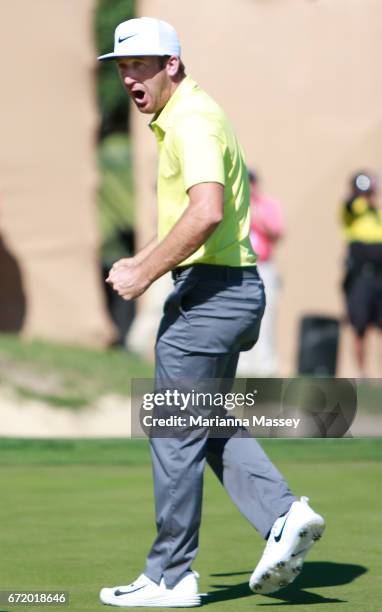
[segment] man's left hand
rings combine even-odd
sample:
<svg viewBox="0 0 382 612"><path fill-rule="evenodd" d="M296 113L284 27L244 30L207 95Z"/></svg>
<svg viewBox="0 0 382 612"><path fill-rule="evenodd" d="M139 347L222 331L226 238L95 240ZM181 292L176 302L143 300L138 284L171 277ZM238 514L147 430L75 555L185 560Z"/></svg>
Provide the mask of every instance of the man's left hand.
<svg viewBox="0 0 382 612"><path fill-rule="evenodd" d="M126 300L132 300L142 295L151 284L145 273L141 264L137 264L133 265L125 263L121 260L116 267L115 264L111 270L110 270L108 278L106 280L121 297Z"/></svg>

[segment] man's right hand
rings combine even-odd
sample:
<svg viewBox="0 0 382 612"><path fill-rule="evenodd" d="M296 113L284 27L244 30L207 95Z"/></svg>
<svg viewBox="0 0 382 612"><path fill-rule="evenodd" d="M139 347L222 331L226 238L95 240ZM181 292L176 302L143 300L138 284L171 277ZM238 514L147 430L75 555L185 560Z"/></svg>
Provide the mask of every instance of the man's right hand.
<svg viewBox="0 0 382 612"><path fill-rule="evenodd" d="M120 260L113 265L106 280L121 297L126 300L132 300L142 295L150 285L152 281L151 281L143 264L133 261L134 258L129 258L126 260Z"/></svg>
<svg viewBox="0 0 382 612"><path fill-rule="evenodd" d="M133 266L137 264L136 258L134 257L131 257L127 258L123 258L115 262L109 272L109 276L106 280L107 282L110 278L111 273L121 269L122 268L127 268Z"/></svg>

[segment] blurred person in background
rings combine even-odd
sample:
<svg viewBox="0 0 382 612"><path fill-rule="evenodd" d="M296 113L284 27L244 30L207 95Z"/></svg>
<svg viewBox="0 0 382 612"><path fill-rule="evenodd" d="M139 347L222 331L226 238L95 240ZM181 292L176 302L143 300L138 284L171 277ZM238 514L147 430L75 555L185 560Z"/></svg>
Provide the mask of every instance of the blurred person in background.
<svg viewBox="0 0 382 612"><path fill-rule="evenodd" d="M249 351L241 353L238 366L238 374L244 376L250 376L255 374L259 376L273 376L277 374L279 368L275 334L279 289L280 291L280 280L276 263L273 258L274 247L284 233L284 218L279 203L261 192L259 185L259 177L253 169L248 172L250 184L251 227L250 236L252 246L257 255L258 268L264 283L266 296L266 309L262 320L259 339L256 345Z"/></svg>
<svg viewBox="0 0 382 612"><path fill-rule="evenodd" d="M354 347L358 374L361 378L366 376L366 336L370 326L374 325L380 329L382 328L382 213L377 200L378 192L376 176L366 171L360 171L351 177L349 193L341 207L341 218L345 236L348 245L345 275L343 283L348 318L354 333Z"/></svg>

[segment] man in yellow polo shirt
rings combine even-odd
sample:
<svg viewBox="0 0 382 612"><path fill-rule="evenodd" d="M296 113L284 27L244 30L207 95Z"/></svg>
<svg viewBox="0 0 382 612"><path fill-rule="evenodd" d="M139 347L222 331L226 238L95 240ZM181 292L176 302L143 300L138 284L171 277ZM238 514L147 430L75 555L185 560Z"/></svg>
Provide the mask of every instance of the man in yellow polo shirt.
<svg viewBox="0 0 382 612"><path fill-rule="evenodd" d="M235 375L239 353L252 347L257 339L265 304L263 284L257 272L256 258L249 241L249 189L247 172L240 147L230 124L222 110L184 71L177 34L170 24L151 18L140 18L121 23L116 29L114 52L101 56L99 60L116 60L123 85L141 113L155 114L150 126L158 142L159 156L158 189L158 235L133 258L115 262L107 280L124 299L133 299L139 296L160 276L171 270L175 282L173 291L166 301L156 343L156 389L176 388L180 380L182 389L191 381L191 387L197 390L212 378L219 389L227 389ZM103 603L124 607L144 606L193 607L201 604L196 573L190 569L198 547L204 465L208 462L240 510L268 542L263 556L251 576L250 585L255 592L268 593L285 586L300 572L305 554L324 529L323 519L310 508L305 497L298 501L256 441L237 429L225 438L212 438L207 428L153 437L150 441L153 465L156 512L157 536L147 558L144 571L135 582L124 586L102 589L100 596ZM170 414L173 406L165 405L161 413Z"/></svg>

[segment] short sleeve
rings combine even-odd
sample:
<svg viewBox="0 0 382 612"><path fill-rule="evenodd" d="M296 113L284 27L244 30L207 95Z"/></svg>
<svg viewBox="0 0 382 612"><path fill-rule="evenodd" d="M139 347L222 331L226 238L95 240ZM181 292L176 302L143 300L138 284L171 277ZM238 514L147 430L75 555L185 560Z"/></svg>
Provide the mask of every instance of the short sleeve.
<svg viewBox="0 0 382 612"><path fill-rule="evenodd" d="M225 185L224 149L224 145L219 138L217 131L211 123L205 118L197 116L190 116L190 117L179 119L174 127L173 133L175 149L179 158L183 176L186 191L194 185L206 182L217 182Z"/></svg>

